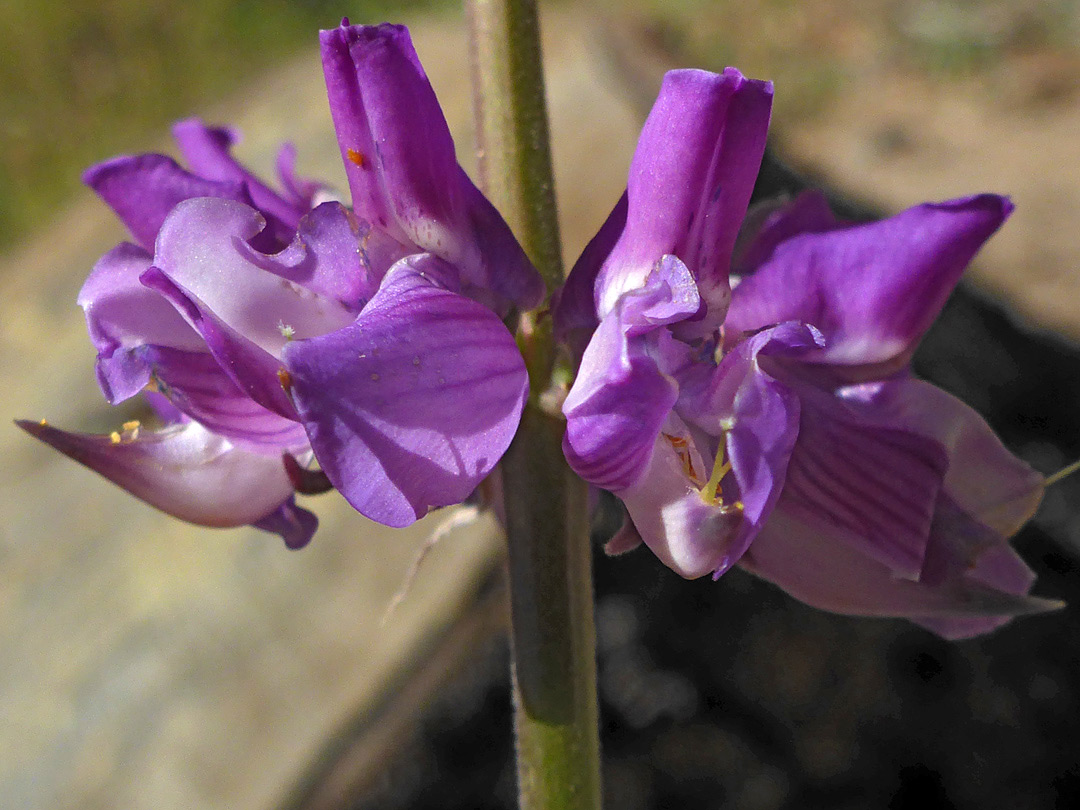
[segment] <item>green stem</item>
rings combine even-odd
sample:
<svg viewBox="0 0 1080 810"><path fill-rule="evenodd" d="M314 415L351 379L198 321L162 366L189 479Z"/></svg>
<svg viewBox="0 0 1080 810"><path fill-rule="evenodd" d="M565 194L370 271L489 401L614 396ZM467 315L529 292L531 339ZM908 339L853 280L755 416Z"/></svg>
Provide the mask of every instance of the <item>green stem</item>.
<svg viewBox="0 0 1080 810"><path fill-rule="evenodd" d="M566 466L561 447L564 424L538 408L538 394L550 384L554 356L549 319L524 312L517 335L529 369L533 392L517 435L502 462L509 555L515 713L520 805L523 810L597 810L601 807L592 580L585 485ZM549 294L563 281L540 52L538 19L534 0L467 0L481 179L487 195L502 213L545 280Z"/></svg>

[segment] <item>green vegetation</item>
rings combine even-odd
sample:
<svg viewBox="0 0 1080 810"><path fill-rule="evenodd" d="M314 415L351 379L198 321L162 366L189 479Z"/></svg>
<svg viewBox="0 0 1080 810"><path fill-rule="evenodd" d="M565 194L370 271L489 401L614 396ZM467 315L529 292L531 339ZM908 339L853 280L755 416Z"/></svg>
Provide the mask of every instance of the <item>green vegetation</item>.
<svg viewBox="0 0 1080 810"><path fill-rule="evenodd" d="M6 247L49 219L58 204L76 190L84 167L117 153L144 150L148 140L170 123L248 82L280 60L315 44L316 29L333 26L344 13L357 21L379 20L446 0L188 0L184 4L142 0L104 0L63 3L56 0L0 0L0 89L0 247Z"/></svg>

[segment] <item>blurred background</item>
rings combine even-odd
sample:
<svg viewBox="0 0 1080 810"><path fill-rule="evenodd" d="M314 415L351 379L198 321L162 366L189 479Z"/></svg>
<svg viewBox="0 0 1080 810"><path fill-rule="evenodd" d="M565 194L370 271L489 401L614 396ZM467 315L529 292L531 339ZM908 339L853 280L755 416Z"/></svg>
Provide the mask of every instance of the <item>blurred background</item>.
<svg viewBox="0 0 1080 810"><path fill-rule="evenodd" d="M255 530L209 531L174 523L10 428L0 441L0 808L499 808L513 806L500 539L487 518L455 529L429 554L396 610L385 613L425 541L448 516L438 514L406 533L365 523L333 494L309 502L323 524L311 548L292 554ZM917 370L981 410L1013 450L1049 474L1080 452L1080 162L1080 3L1069 0L743 0L572 1L544 4L545 52L565 256L571 262L621 191L637 132L666 68L726 66L777 82L771 150L759 197L820 184L853 219L891 213L918 202L991 190L1012 195L1018 211L983 253L917 356ZM1080 628L1074 609L1015 623L988 638L950 646L903 622L855 620L813 612L736 570L719 582L682 582L644 551L614 560L596 557L607 802L611 808L1071 808L1080 805ZM301 172L344 185L319 72L315 32L340 20L408 22L453 129L464 166L474 166L463 19L457 3L303 0L65 3L0 0L0 374L7 417L43 418L68 428L111 431L131 414L105 406L94 384L91 351L74 297L96 258L124 234L78 180L86 165L120 152L170 151L167 125L190 114L243 128L242 158L269 175L278 143L296 142ZM1080 602L1080 479L1056 486L1016 546L1040 575L1039 594ZM604 502L594 538L600 543L618 518L614 502Z"/></svg>

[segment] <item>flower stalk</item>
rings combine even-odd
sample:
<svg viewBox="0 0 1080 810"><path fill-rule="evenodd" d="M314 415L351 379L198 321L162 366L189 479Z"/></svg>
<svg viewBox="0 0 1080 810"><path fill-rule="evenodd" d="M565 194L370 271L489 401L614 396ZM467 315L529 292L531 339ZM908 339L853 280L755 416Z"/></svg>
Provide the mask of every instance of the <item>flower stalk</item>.
<svg viewBox="0 0 1080 810"><path fill-rule="evenodd" d="M517 336L530 374L532 392L518 432L502 463L510 568L515 715L520 807L524 810L599 810L600 784L592 580L585 485L568 468L561 449L564 422L539 408L538 395L550 385L554 356L549 318L528 312L522 314ZM549 296L563 281L540 51L538 14L534 0L467 0L481 182L486 194L500 210L545 281Z"/></svg>

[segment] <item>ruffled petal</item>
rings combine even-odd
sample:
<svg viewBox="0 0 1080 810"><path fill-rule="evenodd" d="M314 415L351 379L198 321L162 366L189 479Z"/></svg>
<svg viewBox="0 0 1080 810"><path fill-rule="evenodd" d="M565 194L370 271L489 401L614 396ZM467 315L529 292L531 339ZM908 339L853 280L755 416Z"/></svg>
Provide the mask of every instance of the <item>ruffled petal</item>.
<svg viewBox="0 0 1080 810"><path fill-rule="evenodd" d="M169 213L182 200L200 197L216 197L251 204L250 194L242 183L217 181L199 177L184 170L171 158L157 154L144 154L136 156L121 156L93 166L83 174L83 182L89 186L112 208L140 245L148 249L153 249L158 232Z"/></svg>
<svg viewBox="0 0 1080 810"><path fill-rule="evenodd" d="M288 419L297 420L297 412L287 392L289 381L279 360L222 321L199 300L174 282L157 267L152 267L141 276L142 283L167 299L204 340L207 348L219 366L243 393L263 407Z"/></svg>
<svg viewBox="0 0 1080 810"><path fill-rule="evenodd" d="M406 255L406 249L357 220L350 210L338 202L325 202L301 219L294 239L284 250L272 255L262 253L240 240L232 241L236 252L254 267L284 279L315 295L340 304L342 308L328 304L324 307L336 317L325 326L335 328L349 321L377 290L383 274L395 262Z"/></svg>
<svg viewBox="0 0 1080 810"><path fill-rule="evenodd" d="M173 425L156 432L140 431L136 436L115 434L111 436L71 433L38 422L19 421L18 425L32 435L103 476L145 502L171 515L195 524L214 527L230 527L256 523L277 510L293 493L280 457L246 452L195 422Z"/></svg>
<svg viewBox="0 0 1080 810"><path fill-rule="evenodd" d="M513 337L493 312L445 288L435 280L448 271L437 259L423 254L398 263L387 275L380 289L352 325L321 337L289 343L283 356L291 378L293 396L321 467L338 490L364 515L390 526L405 526L422 517L431 508L462 502L497 463L515 433L527 393L527 373Z"/></svg>
<svg viewBox="0 0 1080 810"><path fill-rule="evenodd" d="M840 367L850 382L880 378L903 368L973 256L1012 211L1012 203L996 195L982 195L944 203L919 205L887 220L795 236L775 246L766 262L737 286L724 328L729 341L735 342L741 334L790 319L815 325L827 338L826 348L805 360Z"/></svg>
<svg viewBox="0 0 1080 810"><path fill-rule="evenodd" d="M112 405L125 400L139 392L149 382L149 368L139 349L147 344L199 351L203 341L164 298L142 285L138 277L150 266L151 257L145 250L129 243L121 243L98 261L78 294L78 305L83 308L90 336L98 355L96 367L98 381L104 395Z"/></svg>
<svg viewBox="0 0 1080 810"><path fill-rule="evenodd" d="M287 199L270 188L232 156L231 147L240 140L239 133L232 129L209 127L196 117L177 122L171 130L185 160L194 172L207 179L244 185L250 195L252 203L266 217L275 237L282 243L288 243L301 218L309 209Z"/></svg>
<svg viewBox="0 0 1080 810"><path fill-rule="evenodd" d="M263 218L251 207L231 201L205 198L185 201L177 206L162 226L156 248L154 263L170 280L196 299L220 321L269 353L276 355L289 340L310 337L338 329L353 320L355 312L337 300L329 299L287 278L296 271L283 265L279 274L267 270L274 265L272 257L258 254L246 243L263 228ZM356 263L354 248L338 261L350 264ZM357 263L351 272L363 284ZM312 263L318 266L320 255L312 253ZM339 269L337 264L331 264L330 273Z"/></svg>
<svg viewBox="0 0 1080 810"><path fill-rule="evenodd" d="M1059 607L1058 603L1018 593L1011 585L1001 587L989 569L1005 568L1009 582L1015 573L1012 563L1004 562L1001 551L988 560L980 577L967 576L932 585L893 576L889 568L857 550L859 545L845 538L845 530L838 525L822 526L815 515L784 498L741 561L742 567L774 583L799 600L828 611L855 615L911 618L952 639L984 632L1012 617Z"/></svg>
<svg viewBox="0 0 1080 810"><path fill-rule="evenodd" d="M722 321L730 293L728 273L734 243L749 201L764 151L772 97L772 83L749 80L730 67L722 75L695 70L669 71L640 137L629 175L627 223L600 274L597 300L600 317L611 311L621 294L641 285L660 255L677 255L694 273L709 313L700 327L707 332Z"/></svg>

